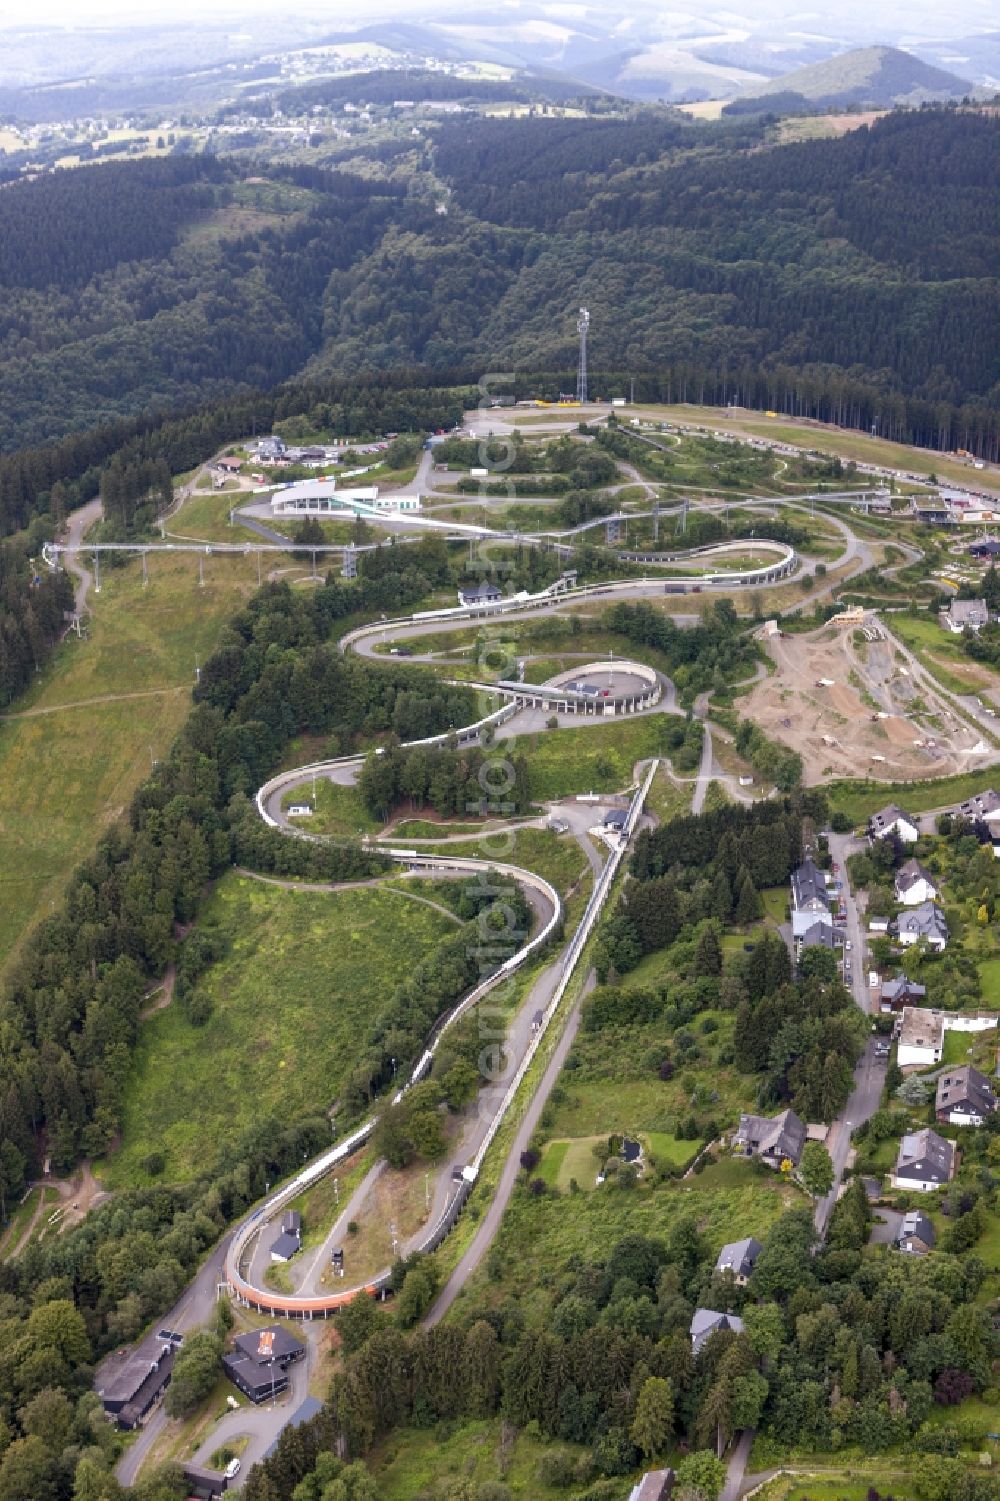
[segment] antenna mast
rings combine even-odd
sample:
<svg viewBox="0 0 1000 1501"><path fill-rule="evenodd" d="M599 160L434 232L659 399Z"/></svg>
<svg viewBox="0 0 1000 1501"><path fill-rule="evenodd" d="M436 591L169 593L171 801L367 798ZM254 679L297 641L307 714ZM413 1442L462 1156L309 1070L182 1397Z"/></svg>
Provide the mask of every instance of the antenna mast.
<svg viewBox="0 0 1000 1501"><path fill-rule="evenodd" d="M587 381L587 337L590 321L589 311L585 308L580 308L577 326L579 337L579 356L577 382L577 400L582 404L586 404L588 400Z"/></svg>

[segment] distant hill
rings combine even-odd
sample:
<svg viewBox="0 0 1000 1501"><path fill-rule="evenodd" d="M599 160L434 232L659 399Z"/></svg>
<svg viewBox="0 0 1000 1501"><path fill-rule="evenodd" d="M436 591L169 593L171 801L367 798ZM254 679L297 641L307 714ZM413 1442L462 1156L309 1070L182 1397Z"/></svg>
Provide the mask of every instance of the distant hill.
<svg viewBox="0 0 1000 1501"><path fill-rule="evenodd" d="M956 75L931 65L903 50L891 47L873 47L851 50L829 59L802 67L770 80L765 89L747 89L738 103L739 112L745 112L749 103L759 101L763 108L777 95L786 104L790 96L797 96L807 105L819 108L854 105L883 108L899 104L963 97L973 91L973 85Z"/></svg>

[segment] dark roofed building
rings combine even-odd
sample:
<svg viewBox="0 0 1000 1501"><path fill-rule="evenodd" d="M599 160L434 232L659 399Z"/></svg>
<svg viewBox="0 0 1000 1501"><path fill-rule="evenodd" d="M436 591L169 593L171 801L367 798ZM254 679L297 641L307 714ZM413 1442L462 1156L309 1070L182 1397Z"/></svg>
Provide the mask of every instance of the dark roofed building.
<svg viewBox="0 0 1000 1501"><path fill-rule="evenodd" d="M935 1247L936 1237L933 1225L928 1217L920 1211L911 1211L904 1215L895 1244L896 1248L905 1253L915 1255L923 1255Z"/></svg>
<svg viewBox="0 0 1000 1501"><path fill-rule="evenodd" d="M233 1352L223 1357L223 1368L229 1379L255 1404L284 1392L290 1383L287 1373L289 1367L305 1356L305 1346L279 1325L237 1337Z"/></svg>
<svg viewBox="0 0 1000 1501"><path fill-rule="evenodd" d="M301 1247L299 1236L282 1231L272 1244L270 1254L272 1261L285 1263L297 1254Z"/></svg>
<svg viewBox="0 0 1000 1501"><path fill-rule="evenodd" d="M122 1428L129 1430L137 1427L170 1383L175 1355L175 1349L169 1344L157 1344L151 1349L142 1346L123 1361L106 1368L96 1387L106 1413L115 1419Z"/></svg>
<svg viewBox="0 0 1000 1501"><path fill-rule="evenodd" d="M225 1493L228 1487L228 1480L226 1474L187 1462L182 1465L183 1478L192 1498L197 1498L197 1501L215 1501Z"/></svg>
<svg viewBox="0 0 1000 1501"><path fill-rule="evenodd" d="M281 1228L283 1233L293 1234L297 1236L301 1236L301 1216L299 1212L294 1210L286 1210L282 1217Z"/></svg>
<svg viewBox="0 0 1000 1501"><path fill-rule="evenodd" d="M871 816L868 822L869 837L882 839L894 834L904 843L914 842L919 836L919 826L917 820L895 804L890 804Z"/></svg>
<svg viewBox="0 0 1000 1501"><path fill-rule="evenodd" d="M902 1138L892 1179L893 1187L921 1191L931 1191L949 1182L954 1174L956 1150L954 1143L943 1138L930 1128L905 1134Z"/></svg>
<svg viewBox="0 0 1000 1501"><path fill-rule="evenodd" d="M881 1007L883 1011L900 1010L904 1007L916 1005L925 999L927 992L925 987L901 975L883 983L881 990Z"/></svg>
<svg viewBox="0 0 1000 1501"><path fill-rule="evenodd" d="M829 904L825 875L810 858L792 872L791 883L794 908L800 911L827 911Z"/></svg>
<svg viewBox="0 0 1000 1501"><path fill-rule="evenodd" d="M728 1243L721 1248L714 1270L719 1273L731 1272L739 1285L745 1285L751 1274L758 1258L763 1249L762 1244L753 1237L748 1237L736 1242Z"/></svg>
<svg viewBox="0 0 1000 1501"><path fill-rule="evenodd" d="M501 590L495 583L484 581L479 584L466 588L459 589L459 603L464 606L499 602L504 597Z"/></svg>
<svg viewBox="0 0 1000 1501"><path fill-rule="evenodd" d="M835 939L833 927L828 921L817 921L809 926L798 940L800 950L818 947L833 949L835 945Z"/></svg>
<svg viewBox="0 0 1000 1501"><path fill-rule="evenodd" d="M958 812L964 818L972 822L983 821L989 822L1000 819L1000 797L994 789L990 788L966 800L959 805Z"/></svg>
<svg viewBox="0 0 1000 1501"><path fill-rule="evenodd" d="M748 1114L741 1115L738 1127L733 1137L733 1147L747 1156L757 1156L776 1169L787 1159L797 1166L806 1140L806 1127L793 1110L787 1109L774 1117L769 1118Z"/></svg>
<svg viewBox="0 0 1000 1501"><path fill-rule="evenodd" d="M735 1315L702 1308L697 1308L694 1313L689 1330L692 1342L692 1353L697 1356L708 1340L715 1332L729 1330L738 1334L743 1331L743 1320Z"/></svg>
<svg viewBox="0 0 1000 1501"><path fill-rule="evenodd" d="M938 1122L962 1126L979 1126L997 1110L997 1099L988 1078L969 1064L946 1068L938 1077L935 1110Z"/></svg>
<svg viewBox="0 0 1000 1501"><path fill-rule="evenodd" d="M971 544L968 550L970 556L977 558L993 558L1000 557L1000 541L992 539L982 539Z"/></svg>

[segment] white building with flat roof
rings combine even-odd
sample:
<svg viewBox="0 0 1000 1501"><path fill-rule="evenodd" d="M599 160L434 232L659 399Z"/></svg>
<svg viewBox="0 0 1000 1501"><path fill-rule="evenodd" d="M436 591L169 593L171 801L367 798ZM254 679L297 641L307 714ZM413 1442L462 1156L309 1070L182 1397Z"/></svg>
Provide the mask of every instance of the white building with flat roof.
<svg viewBox="0 0 1000 1501"><path fill-rule="evenodd" d="M307 516L341 518L345 516L374 516L420 512L422 499L416 494L380 494L377 486L337 489L334 478L322 478L289 485L274 493L270 502L273 516Z"/></svg>

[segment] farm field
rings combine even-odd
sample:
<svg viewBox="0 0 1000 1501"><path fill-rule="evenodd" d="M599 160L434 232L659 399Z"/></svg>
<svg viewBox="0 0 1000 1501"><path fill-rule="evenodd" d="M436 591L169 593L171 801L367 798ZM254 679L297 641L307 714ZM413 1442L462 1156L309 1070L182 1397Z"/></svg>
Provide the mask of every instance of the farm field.
<svg viewBox="0 0 1000 1501"><path fill-rule="evenodd" d="M153 1151L165 1154L165 1181L189 1180L211 1166L208 1156L263 1120L320 1114L332 1105L358 1054L358 1037L373 1020L375 996L380 1002L454 926L444 915L391 889L353 889L332 894L290 890L231 874L222 879L206 904L200 927L225 939L229 951L201 977L198 988L211 1000L212 1012L203 1027L193 1027L177 1002L144 1022L128 1086L121 1148L96 1168L109 1188L150 1182L144 1163Z"/></svg>
<svg viewBox="0 0 1000 1501"><path fill-rule="evenodd" d="M123 812L154 758L164 756L188 711L197 663L206 660L225 621L256 586L256 570L246 559L205 560L205 585L200 588L195 558L165 555L149 562L149 585L144 589L138 565L103 571L101 594L91 593L90 640L67 639L12 713L0 718L0 967L39 917L53 909L74 867L90 852L102 828Z"/></svg>

